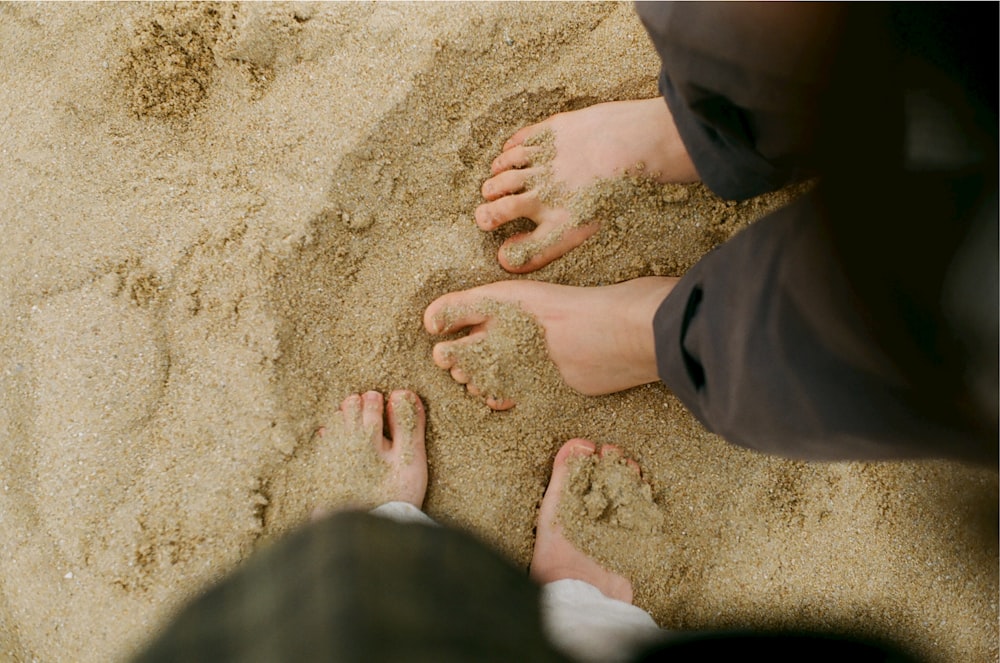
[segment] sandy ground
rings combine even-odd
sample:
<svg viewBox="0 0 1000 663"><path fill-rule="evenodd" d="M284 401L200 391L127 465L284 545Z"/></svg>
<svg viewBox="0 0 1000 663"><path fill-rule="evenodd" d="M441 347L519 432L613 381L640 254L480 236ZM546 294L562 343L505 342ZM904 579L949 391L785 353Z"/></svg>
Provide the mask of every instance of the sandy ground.
<svg viewBox="0 0 1000 663"><path fill-rule="evenodd" d="M0 315L0 661L104 661L125 658L179 604L270 539L293 527L314 504L365 498L365 486L313 434L343 396L356 390L410 388L423 395L429 415L430 515L475 532L526 567L535 513L557 447L573 435L616 444L640 462L651 485L658 526L619 525L605 537L630 545L613 563L634 581L637 600L666 629L793 626L844 630L890 638L931 661L997 660L997 476L953 464L801 464L736 449L702 429L667 390L657 385L599 399L579 397L557 384L543 385L506 413L493 413L434 366L419 315L439 294L505 278L494 257L505 232L484 235L471 222L480 184L504 139L523 124L598 101L655 96L658 62L630 6L611 4L363 4L291 5L0 4ZM648 274L677 274L781 198L727 205L694 186L680 203L621 201L598 239L532 278L591 286ZM594 555L609 555L594 534Z"/></svg>

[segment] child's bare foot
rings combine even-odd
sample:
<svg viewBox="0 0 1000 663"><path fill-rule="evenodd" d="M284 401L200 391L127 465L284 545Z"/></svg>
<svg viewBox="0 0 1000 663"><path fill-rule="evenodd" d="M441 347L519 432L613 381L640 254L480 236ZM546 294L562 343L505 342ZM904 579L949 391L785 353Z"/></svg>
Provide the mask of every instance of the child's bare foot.
<svg viewBox="0 0 1000 663"><path fill-rule="evenodd" d="M517 235L507 240L499 253L500 264L509 272L524 273L538 269L577 246L597 231L599 219L581 226L564 205L547 203L539 196L538 183L545 169L550 168L551 183L570 195L598 179L643 174L662 183L698 181L699 177L678 133L671 114L664 100L658 97L652 99L603 103L576 111L556 114L543 122L520 129L504 144L502 153L491 164L491 177L482 184L482 194L486 201L475 210L475 221L482 230L491 231L512 220L523 217L534 221L537 227L531 232ZM511 246L530 241L543 248L522 264L513 264L507 257ZM524 143L546 131L554 134L554 156L540 164L542 148ZM562 233L553 243L544 241L555 233Z"/></svg>
<svg viewBox="0 0 1000 663"><path fill-rule="evenodd" d="M567 579L582 580L594 586L606 596L628 603L632 602L633 593L631 584L627 579L600 566L596 561L577 549L565 537L557 518L559 504L569 473L568 460L573 457L593 455L596 451L596 445L589 441L581 439L572 439L565 443L558 452L554 461L552 475L541 504L537 524L536 538L530 570L532 577L541 584ZM600 454L620 453L617 448L605 444ZM631 460L630 465L638 471L638 466Z"/></svg>
<svg viewBox="0 0 1000 663"><path fill-rule="evenodd" d="M383 483L380 487L383 500L407 502L421 508L427 489L427 466L424 435L425 431L425 414L419 397L409 390L396 390L389 395L387 407L381 393L373 391L347 396L339 407L343 420L344 432L350 435L364 436L369 439L375 451L388 467ZM388 425L389 437L383 436L383 412ZM318 435L323 436L326 430L321 428Z"/></svg>
<svg viewBox="0 0 1000 663"><path fill-rule="evenodd" d="M495 301L515 303L532 315L544 330L545 343L550 357L568 386L586 395L597 395L611 393L658 380L652 321L655 313L678 279L666 277L645 277L605 287L580 288L526 280L499 282L442 296L430 304L424 314L424 326L431 334L448 334L468 328L470 333L461 339L436 343L433 352L434 361L474 395L479 395L475 374L471 375L459 364L454 350L463 344L477 343L490 333L493 320L488 313L483 313L482 302ZM488 399L487 404L494 409L508 409L514 402Z"/></svg>

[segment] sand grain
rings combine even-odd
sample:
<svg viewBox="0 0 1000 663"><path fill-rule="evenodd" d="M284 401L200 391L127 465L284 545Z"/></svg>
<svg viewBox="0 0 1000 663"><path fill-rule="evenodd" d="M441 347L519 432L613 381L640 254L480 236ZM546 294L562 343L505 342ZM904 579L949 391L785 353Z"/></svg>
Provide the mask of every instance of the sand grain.
<svg viewBox="0 0 1000 663"><path fill-rule="evenodd" d="M642 465L664 525L619 562L636 586L636 600L667 628L792 625L889 636L933 662L997 660L997 476L950 463L809 465L765 457L730 446L702 429L668 391L655 384L608 397L528 395L511 412L493 413L430 362L432 340L421 328L421 312L439 294L508 278L495 261L500 242L528 222L485 235L471 221L490 162L514 130L558 112L602 101L655 96L658 60L629 4L142 4L0 4L0 274L0 523L0 661L107 661L125 658L185 599L303 519L315 502L372 498L338 452L315 435L349 392L409 388L423 396L428 415L429 514L472 531L527 567L536 510L557 448L577 435L617 446ZM603 196L593 205L612 217L591 241L532 277L572 285L609 283L647 274L677 275L781 199L725 203L692 186L684 203L648 196L641 187Z"/></svg>

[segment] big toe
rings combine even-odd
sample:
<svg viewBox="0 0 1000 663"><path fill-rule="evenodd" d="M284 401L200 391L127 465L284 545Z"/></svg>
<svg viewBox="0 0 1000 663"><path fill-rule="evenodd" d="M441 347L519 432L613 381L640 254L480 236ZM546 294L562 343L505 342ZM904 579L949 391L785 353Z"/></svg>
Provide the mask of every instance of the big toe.
<svg viewBox="0 0 1000 663"><path fill-rule="evenodd" d="M575 438L564 443L557 453L553 463L553 469L550 481L543 497L541 517L546 520L555 516L556 507L569 474L569 459L589 456L596 453L596 445L591 441L579 438Z"/></svg>
<svg viewBox="0 0 1000 663"><path fill-rule="evenodd" d="M387 407L387 421L393 450L408 450L412 451L424 448L425 440L425 413L420 399L414 392L407 390L396 390L390 394Z"/></svg>
<svg viewBox="0 0 1000 663"><path fill-rule="evenodd" d="M426 418L423 406L418 396L409 390L396 390L389 395L386 417L391 439L386 441L389 448L383 454L383 458L391 468L391 473L385 485L386 499L407 502L421 508L426 494L428 477L425 441L425 424Z"/></svg>

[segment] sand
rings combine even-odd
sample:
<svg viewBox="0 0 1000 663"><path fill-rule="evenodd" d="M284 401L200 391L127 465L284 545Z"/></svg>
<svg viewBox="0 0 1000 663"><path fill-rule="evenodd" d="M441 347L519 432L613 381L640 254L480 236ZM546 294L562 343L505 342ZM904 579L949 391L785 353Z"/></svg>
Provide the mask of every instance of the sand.
<svg viewBox="0 0 1000 663"><path fill-rule="evenodd" d="M889 638L933 662L997 660L997 475L951 463L803 464L741 450L708 433L658 384L595 399L545 387L525 394L510 412L494 413L432 364L421 311L442 293L507 278L496 262L497 247L515 228L484 234L471 223L480 185L505 138L525 123L601 101L655 96L658 62L630 6L614 4L358 4L292 5L18 4L0 3L0 394L0 661L104 661L125 659L187 598L306 517L313 505L365 497L361 472L322 443L339 401L351 392L408 388L422 395L428 411L429 515L477 534L525 568L530 557L535 513L557 448L571 436L614 444L640 463L662 522L654 532L610 527L642 553L615 562L634 582L637 603L670 629L791 626L843 630ZM610 283L645 274L676 274L782 199L730 204L695 186L658 219L614 196L599 236L531 278L580 285Z"/></svg>

